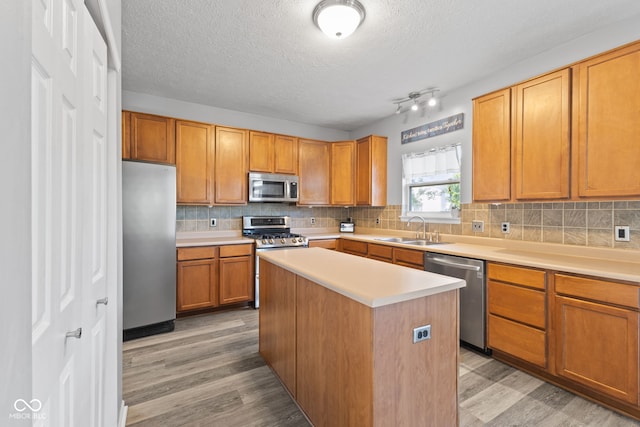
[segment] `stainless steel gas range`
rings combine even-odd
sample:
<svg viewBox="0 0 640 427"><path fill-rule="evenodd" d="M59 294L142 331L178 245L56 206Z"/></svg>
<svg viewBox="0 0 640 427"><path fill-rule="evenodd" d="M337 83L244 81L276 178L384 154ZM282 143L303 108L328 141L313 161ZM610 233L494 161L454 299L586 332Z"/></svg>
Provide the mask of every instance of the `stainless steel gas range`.
<svg viewBox="0 0 640 427"><path fill-rule="evenodd" d="M243 236L255 239L256 247L256 253L263 251L270 250L301 248L308 248L308 238L298 234L291 233L290 224L291 220L289 216L243 216ZM256 255L255 272L255 308L259 308L259 260Z"/></svg>

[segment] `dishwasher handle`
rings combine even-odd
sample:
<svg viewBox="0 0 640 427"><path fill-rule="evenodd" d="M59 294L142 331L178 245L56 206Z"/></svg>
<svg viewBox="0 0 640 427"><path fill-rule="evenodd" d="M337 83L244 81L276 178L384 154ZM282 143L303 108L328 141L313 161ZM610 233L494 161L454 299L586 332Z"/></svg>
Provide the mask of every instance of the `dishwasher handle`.
<svg viewBox="0 0 640 427"><path fill-rule="evenodd" d="M479 266L475 266L458 263L449 261L445 259L439 258L434 258L436 257L432 258L429 258L428 261L429 262L442 265L455 267L458 268L473 271L477 271L475 272L481 271L481 267Z"/></svg>

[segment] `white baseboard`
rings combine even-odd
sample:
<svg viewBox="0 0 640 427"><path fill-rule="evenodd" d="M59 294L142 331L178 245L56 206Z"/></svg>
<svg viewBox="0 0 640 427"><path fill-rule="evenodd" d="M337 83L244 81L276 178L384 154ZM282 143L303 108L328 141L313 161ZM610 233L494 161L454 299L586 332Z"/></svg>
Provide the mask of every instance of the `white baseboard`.
<svg viewBox="0 0 640 427"><path fill-rule="evenodd" d="M127 416L128 410L128 406L126 406L124 400L121 403L121 407L119 412L120 418L119 417L118 427L125 427L126 423Z"/></svg>

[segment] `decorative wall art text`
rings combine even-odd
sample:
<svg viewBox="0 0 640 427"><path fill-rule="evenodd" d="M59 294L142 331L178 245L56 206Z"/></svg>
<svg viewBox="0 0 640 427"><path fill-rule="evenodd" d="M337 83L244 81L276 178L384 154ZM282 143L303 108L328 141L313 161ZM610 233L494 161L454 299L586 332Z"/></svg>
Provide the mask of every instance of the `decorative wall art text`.
<svg viewBox="0 0 640 427"><path fill-rule="evenodd" d="M460 113L455 115L426 124L418 127L401 132L401 144L409 143L462 129L464 121L464 113Z"/></svg>

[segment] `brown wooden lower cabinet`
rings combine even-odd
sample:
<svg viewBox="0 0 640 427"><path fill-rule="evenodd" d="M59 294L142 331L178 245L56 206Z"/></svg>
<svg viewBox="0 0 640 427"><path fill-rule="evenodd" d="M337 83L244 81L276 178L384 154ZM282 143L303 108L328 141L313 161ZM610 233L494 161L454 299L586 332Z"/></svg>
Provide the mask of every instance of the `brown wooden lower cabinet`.
<svg viewBox="0 0 640 427"><path fill-rule="evenodd" d="M319 239L315 240L310 240L309 243L309 247L319 247L328 249L332 250L336 250L337 248L337 239Z"/></svg>
<svg viewBox="0 0 640 427"><path fill-rule="evenodd" d="M260 261L260 274L269 280L261 279L260 289L259 330L259 351L263 358L268 361L273 370L294 398L297 394L296 385L296 275L292 273L267 262Z"/></svg>
<svg viewBox="0 0 640 427"><path fill-rule="evenodd" d="M340 248L342 252L349 253L354 255L365 256L367 255L368 247L366 242L346 239L340 239Z"/></svg>
<svg viewBox="0 0 640 427"><path fill-rule="evenodd" d="M218 275L217 268L218 264L216 247L195 247L191 248L177 248L177 281L176 304L176 311L180 313L191 310L197 310L215 307L218 305Z"/></svg>
<svg viewBox="0 0 640 427"><path fill-rule="evenodd" d="M393 247L386 245L372 243L368 243L368 257L374 259L385 262L392 263L393 261Z"/></svg>
<svg viewBox="0 0 640 427"><path fill-rule="evenodd" d="M580 277L562 275L558 274L555 279L555 287L556 375L587 386L601 393L632 404L638 405L639 358L638 347L639 324L638 303L638 287ZM630 308L612 305L619 304ZM605 297L609 301L602 301Z"/></svg>
<svg viewBox="0 0 640 427"><path fill-rule="evenodd" d="M494 350L494 357L603 404L640 419L639 392L639 334L640 286L636 283L627 283L488 262L488 346Z"/></svg>
<svg viewBox="0 0 640 427"><path fill-rule="evenodd" d="M488 318L487 337L488 347L505 353L543 368L547 368L546 287L546 273L540 270L494 263L488 263L487 268L488 285L487 294L487 304Z"/></svg>
<svg viewBox="0 0 640 427"><path fill-rule="evenodd" d="M220 304L228 304L253 300L253 244L243 244L241 245L230 245L220 247L219 275L220 291Z"/></svg>
<svg viewBox="0 0 640 427"><path fill-rule="evenodd" d="M253 244L248 244L232 245L177 248L177 272L176 311L180 313L217 307L221 305L253 301Z"/></svg>
<svg viewBox="0 0 640 427"><path fill-rule="evenodd" d="M260 352L315 426L457 425L458 317L458 290L375 308L371 308L261 259L260 348ZM435 332L430 340L413 344L411 337L412 328L430 323Z"/></svg>
<svg viewBox="0 0 640 427"><path fill-rule="evenodd" d="M404 266L421 270L424 270L424 252L419 250L415 250L398 248L393 248L393 263Z"/></svg>

